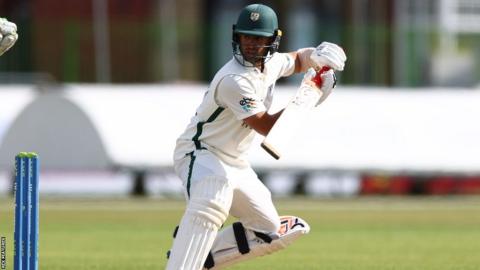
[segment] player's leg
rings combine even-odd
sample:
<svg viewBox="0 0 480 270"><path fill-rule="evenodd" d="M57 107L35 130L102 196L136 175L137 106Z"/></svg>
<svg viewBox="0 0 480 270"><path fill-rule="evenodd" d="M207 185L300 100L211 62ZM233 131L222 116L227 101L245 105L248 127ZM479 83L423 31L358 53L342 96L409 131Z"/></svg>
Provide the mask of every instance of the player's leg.
<svg viewBox="0 0 480 270"><path fill-rule="evenodd" d="M231 212L232 215L238 217L240 221L222 230L218 235L213 245L210 253L205 264L205 268L210 269L221 269L239 262L272 253L288 246L300 236L309 232L309 226L303 219L293 216L279 217L272 201L270 192L256 176L253 178L250 174L250 179L246 179L237 185L237 189L235 189Z"/></svg>
<svg viewBox="0 0 480 270"><path fill-rule="evenodd" d="M179 226L170 254L166 269L169 270L198 270L203 268L204 263L219 229L226 220L231 204L233 194L233 190L228 180L224 177L220 175L206 174L207 170L203 166L201 175L195 175L194 179L189 186L189 198L186 210ZM189 166L190 168L195 166Z"/></svg>
<svg viewBox="0 0 480 270"><path fill-rule="evenodd" d="M268 234L277 232L280 226L280 222L279 215L273 203L271 192L258 178L255 172L251 169L244 169L240 175L239 179L233 179L240 183L238 183L234 192L234 198L231 209L231 215L237 217L244 227L264 233Z"/></svg>

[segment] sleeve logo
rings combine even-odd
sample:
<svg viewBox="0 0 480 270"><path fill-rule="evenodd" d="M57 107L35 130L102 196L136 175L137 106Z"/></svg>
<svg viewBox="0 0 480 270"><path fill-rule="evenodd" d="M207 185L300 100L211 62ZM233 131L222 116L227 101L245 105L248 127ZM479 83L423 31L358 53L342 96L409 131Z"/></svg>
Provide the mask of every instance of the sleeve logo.
<svg viewBox="0 0 480 270"><path fill-rule="evenodd" d="M257 107L255 99L249 98L244 97L239 103L243 109L244 111L249 112Z"/></svg>

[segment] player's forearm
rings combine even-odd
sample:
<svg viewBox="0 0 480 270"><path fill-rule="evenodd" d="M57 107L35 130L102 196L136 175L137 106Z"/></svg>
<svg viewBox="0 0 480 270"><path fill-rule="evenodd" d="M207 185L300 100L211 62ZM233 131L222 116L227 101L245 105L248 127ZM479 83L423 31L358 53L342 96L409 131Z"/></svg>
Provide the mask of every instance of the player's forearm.
<svg viewBox="0 0 480 270"><path fill-rule="evenodd" d="M244 118L244 122L258 133L264 136L266 136L273 126L283 111L283 109L278 112L274 114L269 114L265 112L258 113L245 119Z"/></svg>
<svg viewBox="0 0 480 270"><path fill-rule="evenodd" d="M314 67L314 63L312 62L310 58L311 54L315 51L315 47L310 47L306 48L302 48L290 53L295 60L295 73L306 72L310 67Z"/></svg>

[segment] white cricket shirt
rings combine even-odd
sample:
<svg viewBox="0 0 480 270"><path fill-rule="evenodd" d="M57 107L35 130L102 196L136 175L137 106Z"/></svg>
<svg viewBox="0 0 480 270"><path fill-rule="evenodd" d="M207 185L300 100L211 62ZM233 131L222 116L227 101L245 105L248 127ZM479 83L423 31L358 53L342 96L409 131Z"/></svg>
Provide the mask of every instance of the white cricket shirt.
<svg viewBox="0 0 480 270"><path fill-rule="evenodd" d="M292 75L295 67L294 59L288 53L274 53L271 59L265 63L264 71L254 67L246 67L240 64L233 58L222 67L216 74L204 96L203 100L184 132L177 140L173 159L178 160L196 150L204 149L212 152L222 161L232 166L241 167L249 166L246 156L256 132L244 123L243 119L263 111L268 111L271 105L275 83L280 77Z"/></svg>

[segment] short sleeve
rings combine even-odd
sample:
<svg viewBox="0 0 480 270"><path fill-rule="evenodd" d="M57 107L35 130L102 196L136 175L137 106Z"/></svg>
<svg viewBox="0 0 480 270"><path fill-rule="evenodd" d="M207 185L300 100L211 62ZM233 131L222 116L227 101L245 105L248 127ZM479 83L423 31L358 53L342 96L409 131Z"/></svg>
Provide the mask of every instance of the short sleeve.
<svg viewBox="0 0 480 270"><path fill-rule="evenodd" d="M288 53L276 53L275 58L274 56L275 64L276 66L281 67L277 78L289 76L293 74L295 70L295 61L293 57Z"/></svg>
<svg viewBox="0 0 480 270"><path fill-rule="evenodd" d="M216 99L220 104L219 105L230 109L236 117L237 119L241 120L261 112L266 111L266 108L261 98L257 95L254 87L248 79L238 75L228 75L223 78L217 87L215 95Z"/></svg>

